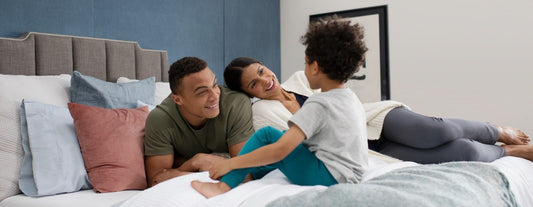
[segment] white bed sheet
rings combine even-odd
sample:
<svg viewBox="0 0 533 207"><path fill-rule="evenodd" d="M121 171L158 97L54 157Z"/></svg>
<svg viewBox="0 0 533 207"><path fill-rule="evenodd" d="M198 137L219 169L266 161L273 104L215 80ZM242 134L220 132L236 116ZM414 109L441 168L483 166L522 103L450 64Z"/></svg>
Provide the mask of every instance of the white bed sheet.
<svg viewBox="0 0 533 207"><path fill-rule="evenodd" d="M209 178L207 172L194 173L189 175L169 180L135 195L130 199L120 205L121 207L162 206L221 206L225 207L244 206L263 206L276 199L282 197L296 194L305 190L314 189L324 189L324 186L301 186L290 184L284 175L280 171L276 170L266 175L263 179L248 182L241 185L229 192L209 199L206 199L189 186L192 180L210 181L215 182ZM533 162L520 158L507 156L490 163L500 170L509 180L511 189L515 195L519 205L525 207L533 207L533 177ZM417 163L411 162L402 162L389 164L377 159L370 157L370 167L363 177L363 182L372 178L393 170L405 167L418 165Z"/></svg>
<svg viewBox="0 0 533 207"><path fill-rule="evenodd" d="M26 196L22 194L15 195L8 198L0 202L0 207L73 207L73 206L80 207L108 207L127 199L142 191L132 190L108 193L96 193L91 190L85 190L72 193L49 196L34 198Z"/></svg>
<svg viewBox="0 0 533 207"><path fill-rule="evenodd" d="M522 158L507 156L494 161L490 164L494 165L501 172L506 176L510 184L510 188L514 194L518 204L523 207L533 207L533 162L527 160Z"/></svg>
<svg viewBox="0 0 533 207"><path fill-rule="evenodd" d="M207 199L195 191L190 185L191 180L211 181L216 182L210 179L207 172L194 173L166 181L144 191L125 191L99 194L89 190L66 194L36 198L31 198L21 194L7 198L0 203L0 207L23 207L46 206L62 207L79 206L83 207L104 206L138 207L153 206L219 206L223 207L250 206L263 206L280 197L293 195L309 189L325 189L325 186L300 186L291 184L280 171L276 170L266 175L263 179L248 182L241 185L229 192L222 195ZM506 176L519 205L523 207L533 207L533 162L520 158L507 156L490 163ZM363 182L390 171L405 167L419 165L413 162L402 162L390 164L371 156L369 160L370 167L363 177Z"/></svg>

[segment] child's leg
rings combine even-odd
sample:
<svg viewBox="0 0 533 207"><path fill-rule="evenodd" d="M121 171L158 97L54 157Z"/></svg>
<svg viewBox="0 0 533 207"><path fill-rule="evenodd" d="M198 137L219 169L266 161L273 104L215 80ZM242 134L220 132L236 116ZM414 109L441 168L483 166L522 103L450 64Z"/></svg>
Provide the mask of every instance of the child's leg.
<svg viewBox="0 0 533 207"><path fill-rule="evenodd" d="M446 119L426 116L415 113L404 107L394 109L388 113L384 121L382 136L387 140L411 147L423 149L433 148L456 139L463 138L474 140L486 144L494 144L498 139L498 129L489 123L457 119Z"/></svg>
<svg viewBox="0 0 533 207"><path fill-rule="evenodd" d="M331 174L322 161L317 158L315 154L302 144L300 144L285 158L279 162L271 164L273 166L280 169L287 177L292 183L299 185L323 185L328 186L333 185L338 183L335 179Z"/></svg>
<svg viewBox="0 0 533 207"><path fill-rule="evenodd" d="M269 144L276 142L282 136L284 132L280 131L273 127L268 126L260 129L254 133L246 143L241 150L238 155L246 154L256 149ZM275 168L270 166L261 166L263 167L247 168L233 170L227 174L222 177L221 181L227 183L231 188L235 187L242 182L247 174L251 173L253 178L257 179L262 177Z"/></svg>
<svg viewBox="0 0 533 207"><path fill-rule="evenodd" d="M240 169L234 170L224 176L221 181L233 188L242 182L247 174L251 173L255 178L259 178L274 169L279 168L289 179L293 183L301 185L332 185L338 183L331 175L323 163L306 147L301 144L286 157L282 161L266 166ZM260 147L276 142L284 133L272 127L264 127L257 131L247 142L239 154L240 155L248 153Z"/></svg>

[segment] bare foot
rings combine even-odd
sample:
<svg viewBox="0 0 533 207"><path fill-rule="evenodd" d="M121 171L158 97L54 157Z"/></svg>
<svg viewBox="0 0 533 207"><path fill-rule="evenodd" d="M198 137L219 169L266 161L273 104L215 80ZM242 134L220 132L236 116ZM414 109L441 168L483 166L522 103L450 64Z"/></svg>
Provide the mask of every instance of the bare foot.
<svg viewBox="0 0 533 207"><path fill-rule="evenodd" d="M504 143L508 145L527 145L530 140L529 136L520 130L513 127L506 127L496 126L496 129L497 127L499 133L499 137L498 141Z"/></svg>
<svg viewBox="0 0 533 207"><path fill-rule="evenodd" d="M191 185L194 189L207 198L210 198L219 195L228 191L232 189L225 183L223 182L214 183L208 182L201 182L197 180L191 181Z"/></svg>
<svg viewBox="0 0 533 207"><path fill-rule="evenodd" d="M512 156L519 157L533 161L533 145L504 145L502 146L506 151L508 156Z"/></svg>

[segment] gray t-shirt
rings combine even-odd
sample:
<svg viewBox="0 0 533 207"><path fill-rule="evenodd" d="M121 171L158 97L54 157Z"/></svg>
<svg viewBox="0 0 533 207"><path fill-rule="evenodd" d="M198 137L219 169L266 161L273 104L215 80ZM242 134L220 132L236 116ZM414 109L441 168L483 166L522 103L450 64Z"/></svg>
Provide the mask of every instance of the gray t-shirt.
<svg viewBox="0 0 533 207"><path fill-rule="evenodd" d="M313 95L309 98L298 112L293 115L289 121L289 126L295 124L303 131L306 136L303 144L321 160L335 179L340 183L359 183L368 165L368 153L366 125L366 119L365 112L357 96L348 88L342 89L335 89Z"/></svg>

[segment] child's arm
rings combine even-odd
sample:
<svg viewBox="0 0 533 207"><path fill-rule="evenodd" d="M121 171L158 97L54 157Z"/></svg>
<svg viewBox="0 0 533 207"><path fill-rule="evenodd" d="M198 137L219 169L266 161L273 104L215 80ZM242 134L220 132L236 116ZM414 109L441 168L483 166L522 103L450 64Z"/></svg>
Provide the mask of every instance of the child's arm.
<svg viewBox="0 0 533 207"><path fill-rule="evenodd" d="M282 136L277 142L261 147L249 153L220 162L214 165L210 170L210 177L213 179L217 179L234 169L246 168L266 165L277 162L283 159L288 155L305 139L305 135L301 129L296 125L292 125Z"/></svg>

